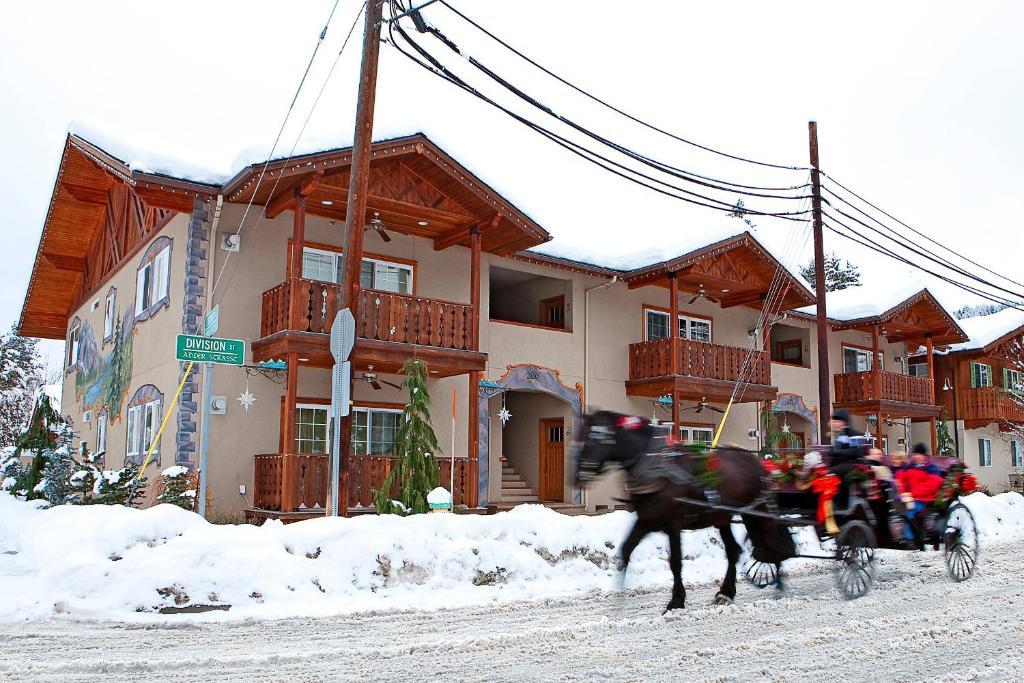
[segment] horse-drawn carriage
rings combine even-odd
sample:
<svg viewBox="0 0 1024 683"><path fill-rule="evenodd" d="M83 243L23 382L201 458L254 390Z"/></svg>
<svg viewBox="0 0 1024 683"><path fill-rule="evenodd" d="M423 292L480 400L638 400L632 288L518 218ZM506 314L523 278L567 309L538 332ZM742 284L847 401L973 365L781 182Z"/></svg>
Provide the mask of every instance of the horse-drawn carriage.
<svg viewBox="0 0 1024 683"><path fill-rule="evenodd" d="M620 549L625 570L635 546L650 532L666 532L670 540L670 564L674 579L672 597L665 611L685 606L685 592L681 578L681 531L715 526L722 537L728 563L727 573L715 600L725 604L735 598L736 565L743 551L731 532L737 517L746 527L752 561L744 574L756 587L781 586L781 565L786 559L807 558L835 561L836 585L846 598L857 598L869 592L875 580L876 551L881 547L902 549L931 547L944 550L948 575L958 583L973 576L978 558L978 534L972 513L958 498L972 489L974 481L959 462L950 466L935 501L911 515L896 494L895 488L877 480L871 467L864 463L841 480L824 465L801 469L804 475L789 481L775 475L755 453L736 448L690 450L667 442L657 429L640 418L603 411L585 417L577 456L576 479L585 486L613 462L626 471L628 502L637 514L636 524ZM801 527L813 527L821 544L822 554L799 553L791 532ZM904 524L914 531L912 544L890 542L903 537Z"/></svg>

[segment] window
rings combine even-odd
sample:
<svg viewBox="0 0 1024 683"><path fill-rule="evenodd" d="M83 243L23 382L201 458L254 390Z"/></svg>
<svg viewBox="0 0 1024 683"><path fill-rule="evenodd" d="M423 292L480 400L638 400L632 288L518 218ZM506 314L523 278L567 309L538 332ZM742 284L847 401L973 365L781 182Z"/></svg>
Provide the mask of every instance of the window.
<svg viewBox="0 0 1024 683"><path fill-rule="evenodd" d="M992 444L991 439L983 438L979 438L978 442L979 452L979 466L984 467L992 467Z"/></svg>
<svg viewBox="0 0 1024 683"><path fill-rule="evenodd" d="M1024 385L1022 385L1021 380L1020 371L1015 369L1003 368L1003 378L1004 388L1008 391L1019 393L1024 391Z"/></svg>
<svg viewBox="0 0 1024 683"><path fill-rule="evenodd" d="M848 373L865 372L873 370L872 363L872 359L873 355L871 351L854 347L842 346L843 353L844 373ZM884 364L884 354L879 351L879 368L883 370Z"/></svg>
<svg viewBox="0 0 1024 683"><path fill-rule="evenodd" d="M116 291L112 290L108 294L105 301L104 322L104 340L112 338L114 333L116 310Z"/></svg>
<svg viewBox="0 0 1024 683"><path fill-rule="evenodd" d="M712 342L712 324L710 320L682 315L678 316L678 333L680 338L703 342ZM645 325L646 341L652 341L669 337L669 313L653 309L645 309Z"/></svg>
<svg viewBox="0 0 1024 683"><path fill-rule="evenodd" d="M147 319L156 307L167 302L169 293L170 260L171 242L170 238L160 237L152 243L143 258L137 272L135 311L136 318ZM111 318L113 322L113 312Z"/></svg>
<svg viewBox="0 0 1024 683"><path fill-rule="evenodd" d="M993 385L992 378L992 366L983 363L971 362L970 368L971 376L971 388L979 388L990 387Z"/></svg>
<svg viewBox="0 0 1024 683"><path fill-rule="evenodd" d="M67 367L72 368L76 366L78 361L80 344L80 325L76 323L71 329L68 339Z"/></svg>
<svg viewBox="0 0 1024 683"><path fill-rule="evenodd" d="M777 342L776 347L776 357L778 362L796 365L803 365L802 345L802 341L798 339L790 340Z"/></svg>
<svg viewBox="0 0 1024 683"><path fill-rule="evenodd" d="M710 445L713 440L713 427L684 426L679 427L679 437L681 442L691 444L699 444Z"/></svg>
<svg viewBox="0 0 1024 683"><path fill-rule="evenodd" d="M328 453L328 407L324 405L311 405L301 404L296 406L296 452L300 454L311 453Z"/></svg>
<svg viewBox="0 0 1024 683"><path fill-rule="evenodd" d="M353 412L352 443L353 453L359 455L395 455L395 437L399 427L402 414L400 410L378 409L365 409L355 408Z"/></svg>
<svg viewBox="0 0 1024 683"><path fill-rule="evenodd" d="M868 437L867 440L872 446L880 449L884 453L888 455L889 452L888 447L888 437L884 435L881 439L881 444L880 446L877 437Z"/></svg>
<svg viewBox="0 0 1024 683"><path fill-rule="evenodd" d="M927 363L912 363L908 365L908 374L912 376L923 377L928 377L928 370Z"/></svg>
<svg viewBox="0 0 1024 683"><path fill-rule="evenodd" d="M101 414L97 420L97 434L95 451L97 455L105 453L106 447L107 414Z"/></svg>
<svg viewBox="0 0 1024 683"><path fill-rule="evenodd" d="M154 453L159 451L159 446L153 447L156 436L159 430L160 414L160 401L152 401L143 406L142 455L148 454L152 447Z"/></svg>
<svg viewBox="0 0 1024 683"><path fill-rule="evenodd" d="M135 458L139 457L140 443L139 433L142 409L142 406L133 406L128 409L126 430L127 428L126 449L128 458Z"/></svg>
<svg viewBox="0 0 1024 683"><path fill-rule="evenodd" d="M364 258L361 265L360 280L360 287L406 294L411 294L413 289L413 274L414 270L412 266L374 258ZM336 283L340 282L343 268L343 253L309 247L303 247L303 278Z"/></svg>
<svg viewBox="0 0 1024 683"><path fill-rule="evenodd" d="M1010 443L1011 463L1011 467L1020 467L1024 466L1024 453L1022 453L1021 442L1012 439Z"/></svg>

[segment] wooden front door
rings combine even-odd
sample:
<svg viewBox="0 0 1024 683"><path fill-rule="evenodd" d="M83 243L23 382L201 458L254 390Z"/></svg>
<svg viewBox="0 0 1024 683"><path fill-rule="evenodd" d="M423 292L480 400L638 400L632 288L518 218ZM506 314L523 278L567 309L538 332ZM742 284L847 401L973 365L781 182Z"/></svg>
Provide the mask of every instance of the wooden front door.
<svg viewBox="0 0 1024 683"><path fill-rule="evenodd" d="M547 418L539 420L540 442L540 491L539 496L541 501L556 501L560 502L564 500L564 418Z"/></svg>
<svg viewBox="0 0 1024 683"><path fill-rule="evenodd" d="M562 295L542 300L540 304L540 324L547 327L559 329L565 329L565 298L563 294Z"/></svg>

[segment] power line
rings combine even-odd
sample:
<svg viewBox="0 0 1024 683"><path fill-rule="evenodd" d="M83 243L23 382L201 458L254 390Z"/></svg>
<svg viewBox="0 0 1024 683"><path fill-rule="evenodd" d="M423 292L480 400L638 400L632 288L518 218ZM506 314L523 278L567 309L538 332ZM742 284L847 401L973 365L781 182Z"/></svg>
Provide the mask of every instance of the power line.
<svg viewBox="0 0 1024 683"><path fill-rule="evenodd" d="M833 183L859 200L887 217L895 221L915 234L940 247L952 254L979 268L986 270L1006 281L1024 288L1024 283L1019 282L997 272L979 263L939 242L926 234L916 229L882 209L843 185L837 180L823 171L821 173ZM840 198L840 200L849 205L854 206L850 202ZM867 214L861 211L865 216Z"/></svg>
<svg viewBox="0 0 1024 683"><path fill-rule="evenodd" d="M391 38L385 41L393 46L405 57L436 77L455 85L551 140L560 146L605 170L653 191L689 203L725 212L733 212L736 206L676 186L614 161L550 130L505 107L468 84L424 50L406 34L396 21L389 28L395 27L407 42L431 64L425 63L404 50L394 37L393 31L389 31ZM800 220L796 216L805 215L808 211L794 212L772 212L753 209L744 209L751 215L771 216L789 220ZM632 176L629 173L688 195L705 199L708 203L683 197Z"/></svg>
<svg viewBox="0 0 1024 683"><path fill-rule="evenodd" d="M653 125L615 106L579 87L540 64L512 46L490 31L454 7L446 0L441 0L442 4L465 21L511 52L546 74L591 100L649 129L678 141L717 155L736 160L761 166L786 170L810 171L808 167L785 165L759 161L720 151L692 141ZM747 189L799 189L797 188L764 188L755 186Z"/></svg>
<svg viewBox="0 0 1024 683"><path fill-rule="evenodd" d="M801 200L803 196L771 194L723 187L715 183L723 183L734 186L738 185L727 181L710 182L699 179L704 177L638 153L621 144L592 131L570 119L557 113L549 107L506 80L474 57L465 53L450 39L434 26L428 26L427 31L436 38L451 51L467 60L472 65L510 92L529 104L568 126L598 142L633 159L665 173L689 182L709 188L751 196L772 199ZM807 184L798 189L807 188Z"/></svg>

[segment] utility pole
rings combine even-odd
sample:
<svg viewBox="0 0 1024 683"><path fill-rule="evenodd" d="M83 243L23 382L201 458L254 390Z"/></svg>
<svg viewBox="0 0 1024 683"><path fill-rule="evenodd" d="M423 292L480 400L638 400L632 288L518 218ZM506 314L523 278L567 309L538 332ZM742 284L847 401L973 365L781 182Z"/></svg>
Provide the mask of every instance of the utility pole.
<svg viewBox="0 0 1024 683"><path fill-rule="evenodd" d="M340 308L349 308L356 322L357 330L360 318L359 305L360 274L363 249L364 224L366 220L369 173L382 15L383 0L369 0L366 9L359 85L345 226L345 239ZM345 418L340 421L340 460L338 490L338 508L343 517L348 515L348 479L351 450L352 414Z"/></svg>
<svg viewBox="0 0 1024 683"><path fill-rule="evenodd" d="M822 216L817 129L816 122L812 121L808 123L811 172L815 277L817 350L818 358L819 428L819 439L822 444L830 444L831 391L828 346L828 324L827 319Z"/></svg>

